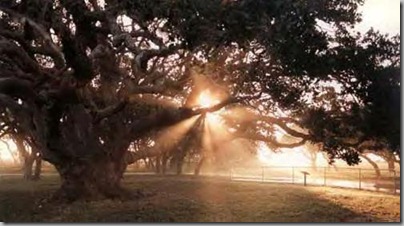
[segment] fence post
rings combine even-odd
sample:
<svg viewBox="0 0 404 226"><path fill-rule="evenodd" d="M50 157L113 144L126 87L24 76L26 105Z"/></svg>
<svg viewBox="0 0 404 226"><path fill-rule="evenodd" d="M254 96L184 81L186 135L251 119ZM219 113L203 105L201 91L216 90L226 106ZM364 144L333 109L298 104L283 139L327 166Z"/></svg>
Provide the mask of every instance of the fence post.
<svg viewBox="0 0 404 226"><path fill-rule="evenodd" d="M309 173L305 171L302 171L302 172L304 176L304 186L306 186L306 178L308 174L309 176Z"/></svg>
<svg viewBox="0 0 404 226"><path fill-rule="evenodd" d="M294 184L294 167L292 167L292 184Z"/></svg>
<svg viewBox="0 0 404 226"><path fill-rule="evenodd" d="M359 168L359 190L361 190L361 168Z"/></svg>
<svg viewBox="0 0 404 226"><path fill-rule="evenodd" d="M324 167L324 186L326 186L326 169L328 168Z"/></svg>

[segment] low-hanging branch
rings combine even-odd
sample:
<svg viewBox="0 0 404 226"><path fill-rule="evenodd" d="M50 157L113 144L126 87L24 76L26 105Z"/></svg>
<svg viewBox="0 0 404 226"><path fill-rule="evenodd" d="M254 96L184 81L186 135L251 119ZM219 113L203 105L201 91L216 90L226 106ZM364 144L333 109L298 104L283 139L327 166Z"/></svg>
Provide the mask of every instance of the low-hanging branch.
<svg viewBox="0 0 404 226"><path fill-rule="evenodd" d="M7 77L5 78L0 78L0 93L3 94L7 95L11 97L15 97L27 99L35 98L37 96L36 95L33 90L33 86L32 82L13 77Z"/></svg>
<svg viewBox="0 0 404 226"><path fill-rule="evenodd" d="M295 129L290 128L285 121L286 121L285 118L277 118L269 116L258 116L258 119L264 121L268 123L277 125L278 126L287 133L292 136L301 138L305 139L309 139L310 137L309 135L295 130ZM298 123L294 120L289 120L288 118L288 121L295 123Z"/></svg>
<svg viewBox="0 0 404 226"><path fill-rule="evenodd" d="M219 110L225 107L230 105L239 103L246 100L248 98L235 98L231 97L213 106L206 108L185 108L185 107L165 109L156 113L137 120L132 126L131 132L134 136L138 136L144 132L150 130L159 128L173 125L179 122L197 115L203 115L210 112L214 112Z"/></svg>
<svg viewBox="0 0 404 226"><path fill-rule="evenodd" d="M295 148L304 145L307 141L307 139L301 139L300 141L291 143L286 143L280 142L273 138L266 136L265 136L258 134L241 134L237 135L238 138L242 138L259 141L262 141L269 144L271 147L278 148Z"/></svg>

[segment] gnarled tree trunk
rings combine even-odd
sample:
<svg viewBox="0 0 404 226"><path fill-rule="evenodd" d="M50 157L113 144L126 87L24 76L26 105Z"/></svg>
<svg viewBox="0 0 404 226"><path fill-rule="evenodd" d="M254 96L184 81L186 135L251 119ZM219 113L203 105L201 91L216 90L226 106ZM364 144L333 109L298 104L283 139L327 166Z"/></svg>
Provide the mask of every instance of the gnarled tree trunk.
<svg viewBox="0 0 404 226"><path fill-rule="evenodd" d="M49 117L44 119L47 124L43 133L47 142L42 151L43 157L53 164L60 175L61 181L61 188L51 197L55 200L65 201L70 202L79 199L108 198L119 198L127 194L120 186L121 179L126 166L124 153L128 148L124 146L129 142L124 142L124 137L120 136L119 143L112 134L110 137L103 137L104 145L99 141L100 137L98 131L94 129L93 119L89 113L84 109L83 105L72 105L66 107L63 121L49 119Z"/></svg>
<svg viewBox="0 0 404 226"><path fill-rule="evenodd" d="M111 198L122 198L129 194L122 188L120 183L121 181L123 172L119 169L120 167L114 162L106 158L102 158L96 161L66 161L66 163L55 165L60 175L62 184L59 190L54 194L54 198L64 201L74 201L78 199Z"/></svg>

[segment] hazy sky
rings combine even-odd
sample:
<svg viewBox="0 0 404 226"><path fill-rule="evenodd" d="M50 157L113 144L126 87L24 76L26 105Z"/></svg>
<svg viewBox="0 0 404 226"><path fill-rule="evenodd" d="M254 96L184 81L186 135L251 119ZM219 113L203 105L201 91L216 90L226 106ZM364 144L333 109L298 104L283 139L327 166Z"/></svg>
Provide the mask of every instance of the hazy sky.
<svg viewBox="0 0 404 226"><path fill-rule="evenodd" d="M367 31L370 27L374 27L375 29L380 31L384 33L388 33L393 35L400 33L400 0L365 0L365 4L359 9L362 13L363 22L357 26L357 29L362 32Z"/></svg>

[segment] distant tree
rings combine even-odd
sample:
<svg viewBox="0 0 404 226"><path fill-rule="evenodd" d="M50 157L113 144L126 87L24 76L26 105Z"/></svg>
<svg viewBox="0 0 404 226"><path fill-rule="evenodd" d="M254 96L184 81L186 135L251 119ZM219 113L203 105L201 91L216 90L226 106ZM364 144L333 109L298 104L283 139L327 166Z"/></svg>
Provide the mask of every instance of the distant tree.
<svg viewBox="0 0 404 226"><path fill-rule="evenodd" d="M274 147L292 147L301 145L308 141L323 143L323 150L332 158L342 158L350 164L358 163L358 151L368 139L390 147L395 153L399 153L399 132L397 120L399 113L400 62L399 37L390 38L372 31L363 35L348 32L360 19L357 9L362 0L337 1L333 0L303 1L282 0L268 1L256 0L222 1L216 0L140 1L122 0L89 1L79 0L2 0L0 4L0 124L1 134L23 133L38 150L42 158L55 166L62 179L61 189L53 196L58 199L72 201L80 198L96 196L109 197L125 197L126 193L119 184L127 164L130 144L150 133L194 117L204 118L206 113L225 109L228 113L224 119L233 136L266 142ZM194 74L205 76L226 91L220 93L220 102L207 108L195 105L195 99L205 87ZM131 154L133 160L160 155L160 150L144 149ZM281 143L275 135L278 129L296 138L295 143ZM321 100L315 100L319 93L326 92L330 83L342 87ZM234 106L247 106L251 110L230 114ZM178 162L183 159L184 153L174 152ZM236 117L243 114L249 117Z"/></svg>
<svg viewBox="0 0 404 226"><path fill-rule="evenodd" d="M362 153L361 152L360 157L364 159L372 166L375 171L376 178L379 179L381 176L381 172L379 167L375 161L370 158L367 154Z"/></svg>
<svg viewBox="0 0 404 226"><path fill-rule="evenodd" d="M35 147L31 147L24 139L24 137L20 134L14 133L16 134L9 134L5 136L4 140L0 140L2 142L6 145L8 151L13 160L13 164L16 166L21 166L23 178L27 180L38 180L40 177L42 166L42 161L38 151ZM15 143L17 149L15 151L11 148L9 143L10 141Z"/></svg>
<svg viewBox="0 0 404 226"><path fill-rule="evenodd" d="M16 144L17 150L19 154L22 167L23 178L27 180L36 180L40 179L40 177L42 166L42 160L40 156L40 152L33 146L30 146L26 140L25 139L24 135L15 133L14 134L10 134L10 137L12 141Z"/></svg>
<svg viewBox="0 0 404 226"><path fill-rule="evenodd" d="M372 154L376 156L381 157L387 163L388 169L390 172L394 172L395 170L395 166L396 164L400 164L400 160L398 155L390 150L388 150L384 149L385 150L366 150L365 149L364 154Z"/></svg>
<svg viewBox="0 0 404 226"><path fill-rule="evenodd" d="M316 171L317 169L317 157L321 150L319 145L307 143L302 147L304 148L304 152L303 153L310 161L310 163L311 169Z"/></svg>

